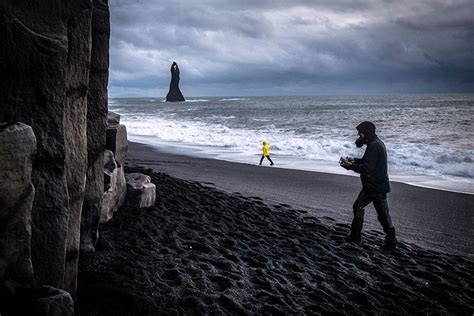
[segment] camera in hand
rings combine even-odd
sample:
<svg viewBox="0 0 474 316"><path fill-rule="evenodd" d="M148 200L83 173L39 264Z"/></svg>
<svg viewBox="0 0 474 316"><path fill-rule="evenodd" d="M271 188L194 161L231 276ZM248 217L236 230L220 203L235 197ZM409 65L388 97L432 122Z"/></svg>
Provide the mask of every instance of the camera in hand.
<svg viewBox="0 0 474 316"><path fill-rule="evenodd" d="M346 165L351 164L346 158L342 157L340 157L339 164L342 165Z"/></svg>
<svg viewBox="0 0 474 316"><path fill-rule="evenodd" d="M347 158L341 157L339 161L340 166L346 169L348 169L352 164Z"/></svg>

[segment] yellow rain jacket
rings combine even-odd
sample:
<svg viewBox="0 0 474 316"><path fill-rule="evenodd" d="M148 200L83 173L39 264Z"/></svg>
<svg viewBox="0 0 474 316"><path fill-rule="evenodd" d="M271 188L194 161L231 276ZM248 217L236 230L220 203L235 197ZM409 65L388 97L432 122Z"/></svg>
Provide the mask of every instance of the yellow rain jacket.
<svg viewBox="0 0 474 316"><path fill-rule="evenodd" d="M265 156L265 157L270 155L269 146L270 145L266 142L263 142L263 156Z"/></svg>

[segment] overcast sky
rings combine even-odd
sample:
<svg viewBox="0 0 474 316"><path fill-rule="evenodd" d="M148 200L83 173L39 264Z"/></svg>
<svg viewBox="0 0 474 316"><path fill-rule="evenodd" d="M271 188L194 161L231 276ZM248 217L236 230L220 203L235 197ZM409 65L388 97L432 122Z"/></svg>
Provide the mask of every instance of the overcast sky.
<svg viewBox="0 0 474 316"><path fill-rule="evenodd" d="M173 60L178 63L181 73L180 86L184 96L317 95L338 94L376 94L442 92L474 92L474 0L334 0L322 1L300 0L198 0L194 1L150 0L110 0L111 20L110 72L109 93L110 97L131 96L164 97L168 91L170 78L170 66Z"/></svg>

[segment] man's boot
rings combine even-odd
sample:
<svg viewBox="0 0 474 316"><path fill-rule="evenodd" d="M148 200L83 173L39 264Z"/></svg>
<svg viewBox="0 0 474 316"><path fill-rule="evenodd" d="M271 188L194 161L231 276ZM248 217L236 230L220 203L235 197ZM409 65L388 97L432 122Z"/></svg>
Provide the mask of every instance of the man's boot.
<svg viewBox="0 0 474 316"><path fill-rule="evenodd" d="M361 241L361 234L363 223L363 219L358 218L354 218L352 222L350 235L346 238L347 241L356 243L360 243Z"/></svg>
<svg viewBox="0 0 474 316"><path fill-rule="evenodd" d="M396 238L395 229L396 228L392 227L387 230L384 243L383 248L387 250L392 250L396 249L397 245L397 241Z"/></svg>

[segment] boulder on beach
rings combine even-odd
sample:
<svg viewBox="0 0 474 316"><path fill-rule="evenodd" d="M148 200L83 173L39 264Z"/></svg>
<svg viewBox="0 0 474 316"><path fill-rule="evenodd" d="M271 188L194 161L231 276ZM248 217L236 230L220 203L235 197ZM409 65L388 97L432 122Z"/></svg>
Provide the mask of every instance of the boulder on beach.
<svg viewBox="0 0 474 316"><path fill-rule="evenodd" d="M166 97L166 101L169 102L176 102L185 101L185 99L181 92L179 87L180 73L179 68L176 62L173 62L170 69L171 73L171 79L169 91Z"/></svg>
<svg viewBox="0 0 474 316"><path fill-rule="evenodd" d="M107 125L106 144L106 149L111 151L114 153L115 159L121 163L124 163L126 158L128 147L127 134L126 125L117 124L115 125Z"/></svg>
<svg viewBox="0 0 474 316"><path fill-rule="evenodd" d="M155 202L156 196L156 189L155 184L151 183L151 179L149 176L139 173L130 173L125 175L127 182L127 192L125 200L125 204L129 206L133 206L141 208L153 206Z"/></svg>
<svg viewBox="0 0 474 316"><path fill-rule="evenodd" d="M120 123L120 114L110 111L108 111L107 118L107 126L112 126L119 125Z"/></svg>
<svg viewBox="0 0 474 316"><path fill-rule="evenodd" d="M111 151L107 150L104 155L104 191L100 222L101 223L109 221L113 217L113 213L117 211L118 207L124 203L126 192L126 183L123 166L122 166L115 160L114 155Z"/></svg>

